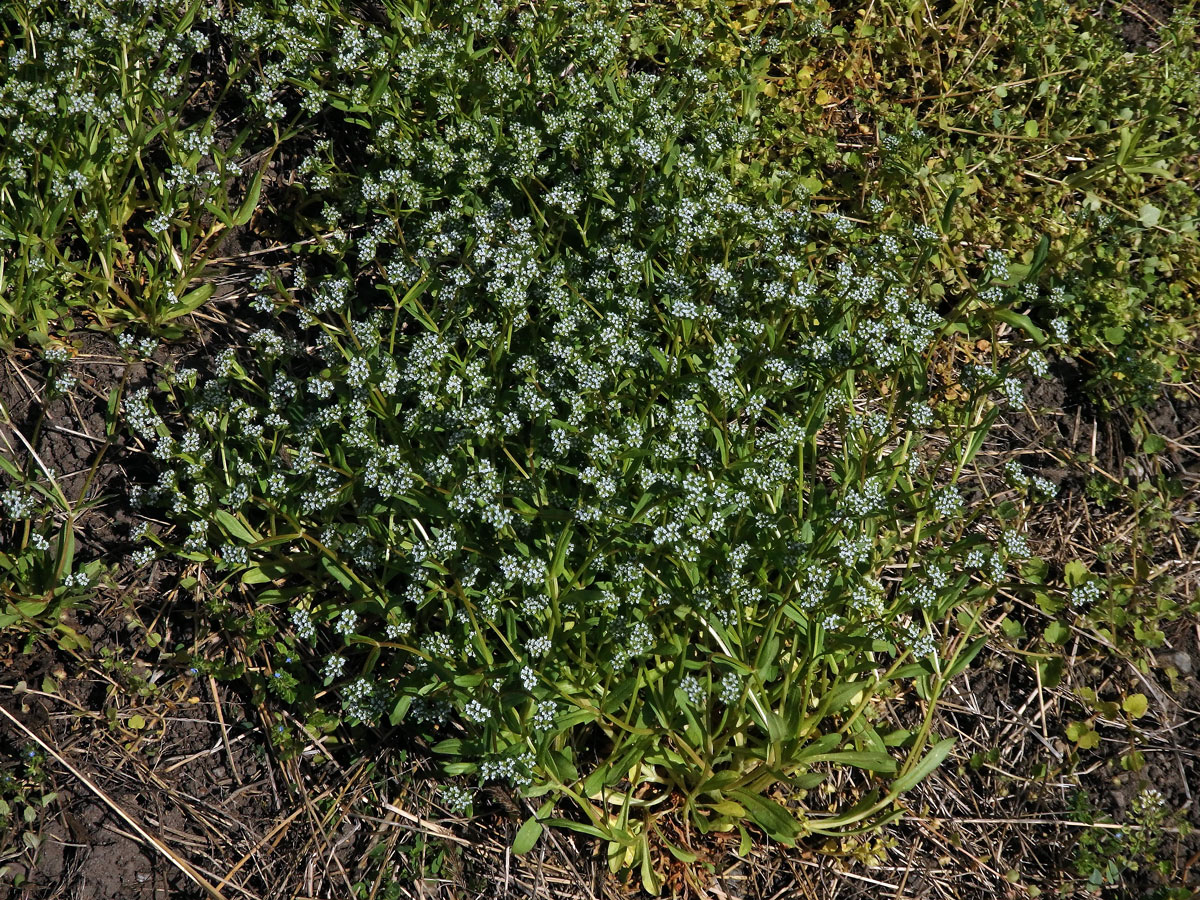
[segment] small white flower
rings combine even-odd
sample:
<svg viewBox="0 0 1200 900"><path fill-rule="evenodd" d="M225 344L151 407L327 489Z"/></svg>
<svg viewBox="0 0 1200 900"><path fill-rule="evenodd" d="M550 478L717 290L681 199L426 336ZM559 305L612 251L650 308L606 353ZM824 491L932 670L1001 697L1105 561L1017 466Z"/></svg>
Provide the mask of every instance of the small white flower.
<svg viewBox="0 0 1200 900"><path fill-rule="evenodd" d="M1020 380L1014 377L1009 377L1004 379L1001 388L1006 401L1010 406L1017 407L1022 407L1024 404L1024 398L1023 389Z"/></svg>
<svg viewBox="0 0 1200 900"><path fill-rule="evenodd" d="M492 713L487 707L478 700L472 699L465 707L463 711L464 716L467 720L478 724L482 724L491 718Z"/></svg>
<svg viewBox="0 0 1200 900"><path fill-rule="evenodd" d="M553 700L541 701L537 706L533 721L534 728L538 730L547 730L553 726L555 717L557 713L557 705Z"/></svg>
<svg viewBox="0 0 1200 900"><path fill-rule="evenodd" d="M476 793L469 788L457 785L441 785L438 791L448 810L457 815L464 815L468 813Z"/></svg>
<svg viewBox="0 0 1200 900"><path fill-rule="evenodd" d="M1100 583L1094 578L1074 587L1070 593L1070 600L1071 606L1077 609L1085 609L1097 602L1102 596Z"/></svg>
<svg viewBox="0 0 1200 900"><path fill-rule="evenodd" d="M538 684L538 677L535 671L530 666L524 666L521 670L520 676L522 684L527 691L531 690Z"/></svg>
<svg viewBox="0 0 1200 900"><path fill-rule="evenodd" d="M1009 556L1021 558L1029 557L1031 553L1025 538L1022 534L1014 530L1005 530L1001 536L1001 543L1005 551Z"/></svg>
<svg viewBox="0 0 1200 900"><path fill-rule="evenodd" d="M682 679L680 684L680 688L691 703L698 706L703 702L704 696L704 691L698 679L694 675L688 674Z"/></svg>
<svg viewBox="0 0 1200 900"><path fill-rule="evenodd" d="M342 634L348 636L354 633L358 623L358 615L353 609L347 609L342 612L335 625L336 630Z"/></svg>
<svg viewBox="0 0 1200 900"><path fill-rule="evenodd" d="M721 679L719 693L718 695L721 702L727 705L731 704L738 700L741 694L742 686L742 680L740 676L733 672L729 672Z"/></svg>
<svg viewBox="0 0 1200 900"><path fill-rule="evenodd" d="M1051 327L1054 332L1056 339L1061 343L1065 345L1069 343L1070 335L1069 324L1065 318L1058 317L1051 321Z"/></svg>
<svg viewBox="0 0 1200 900"><path fill-rule="evenodd" d="M298 607L292 610L291 618L292 623L299 637L303 640L308 641L312 641L315 636L315 626L308 610Z"/></svg>
<svg viewBox="0 0 1200 900"><path fill-rule="evenodd" d="M339 655L334 655L328 659L324 668L323 674L326 681L332 681L341 676L344 670L346 662L345 658Z"/></svg>

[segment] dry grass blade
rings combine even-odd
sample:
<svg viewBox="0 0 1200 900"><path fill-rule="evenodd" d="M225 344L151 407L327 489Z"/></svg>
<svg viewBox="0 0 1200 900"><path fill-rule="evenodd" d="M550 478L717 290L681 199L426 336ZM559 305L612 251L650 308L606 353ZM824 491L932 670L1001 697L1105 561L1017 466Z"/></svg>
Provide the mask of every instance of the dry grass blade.
<svg viewBox="0 0 1200 900"><path fill-rule="evenodd" d="M465 847L474 847L474 842L460 837L448 829L413 814L391 803L383 803L383 807L392 813L413 824L414 829L435 837L452 842Z"/></svg>

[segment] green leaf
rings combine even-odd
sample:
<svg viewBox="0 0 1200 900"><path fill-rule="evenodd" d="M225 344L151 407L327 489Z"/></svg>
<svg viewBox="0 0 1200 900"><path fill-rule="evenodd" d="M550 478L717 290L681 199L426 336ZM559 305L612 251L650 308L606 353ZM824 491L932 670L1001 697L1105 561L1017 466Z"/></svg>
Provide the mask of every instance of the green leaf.
<svg viewBox="0 0 1200 900"><path fill-rule="evenodd" d="M793 776L789 779L789 783L794 787L800 790L809 790L818 786L828 777L828 773L816 772L808 772Z"/></svg>
<svg viewBox="0 0 1200 900"><path fill-rule="evenodd" d="M1084 583L1090 577L1090 573L1086 566L1081 562L1073 559L1064 566L1064 579L1068 586L1074 587Z"/></svg>
<svg viewBox="0 0 1200 900"><path fill-rule="evenodd" d="M399 698L389 714L389 721L391 725L396 726L403 720L412 702L412 696L404 695Z"/></svg>
<svg viewBox="0 0 1200 900"><path fill-rule="evenodd" d="M1056 645L1063 644L1070 635L1070 628L1062 622L1055 620L1048 625L1045 629L1043 635L1047 642Z"/></svg>
<svg viewBox="0 0 1200 900"><path fill-rule="evenodd" d="M639 850L641 877L642 885L645 891L652 896L657 896L662 888L662 879L654 869L649 850L647 838L644 834Z"/></svg>
<svg viewBox="0 0 1200 900"><path fill-rule="evenodd" d="M22 616L29 618L33 618L44 612L49 605L49 601L43 600L25 600L15 604L15 607Z"/></svg>
<svg viewBox="0 0 1200 900"><path fill-rule="evenodd" d="M1139 693L1135 693L1126 698L1122 704L1122 709L1129 715L1131 719L1137 719L1146 714L1148 707L1148 698L1143 694Z"/></svg>
<svg viewBox="0 0 1200 900"><path fill-rule="evenodd" d="M961 673L975 658L987 643L987 636L979 637L969 645L966 650L962 652L954 663L947 672L945 677L947 681L951 680Z"/></svg>
<svg viewBox="0 0 1200 900"><path fill-rule="evenodd" d="M720 815L736 818L744 818L747 814L745 807L735 801L725 798L710 803L704 804L705 807L711 809Z"/></svg>
<svg viewBox="0 0 1200 900"><path fill-rule="evenodd" d="M549 577L552 581L564 573L567 552L570 546L573 527L569 522L564 528L557 541L549 570Z"/></svg>
<svg viewBox="0 0 1200 900"><path fill-rule="evenodd" d="M688 864L695 863L698 859L697 855L681 848L679 848L668 842L665 845L670 853L677 859Z"/></svg>
<svg viewBox="0 0 1200 900"><path fill-rule="evenodd" d="M698 788L697 793L701 794L713 791L719 791L723 790L738 779L738 773L734 770L728 769L716 773Z"/></svg>
<svg viewBox="0 0 1200 900"><path fill-rule="evenodd" d="M322 554L318 559L318 565L328 574L332 577L356 599L361 597L362 592L359 586L336 561Z"/></svg>
<svg viewBox="0 0 1200 900"><path fill-rule="evenodd" d="M1044 332L1034 324L1028 316L1004 309L997 309L992 312L996 318L1016 329L1023 331L1031 337L1040 345L1046 343L1046 337Z"/></svg>
<svg viewBox="0 0 1200 900"><path fill-rule="evenodd" d="M736 825L740 838L737 854L740 858L746 858L752 849L752 842L749 834L745 827L739 821Z"/></svg>
<svg viewBox="0 0 1200 900"><path fill-rule="evenodd" d="M217 521L229 534L247 543L254 543L262 537L250 531L248 527L226 510L219 509L213 514Z"/></svg>
<svg viewBox="0 0 1200 900"><path fill-rule="evenodd" d="M939 766L953 747L955 742L954 738L947 738L934 745L926 756L922 759L908 772L896 780L892 785L890 793L896 795L911 789L921 782Z"/></svg>
<svg viewBox="0 0 1200 900"><path fill-rule="evenodd" d="M841 751L832 753L822 754L809 758L813 762L824 761L842 765L847 765L866 770L887 773L895 772L897 768L896 760L886 753L869 751Z"/></svg>
<svg viewBox="0 0 1200 900"><path fill-rule="evenodd" d="M1020 565L1020 572L1023 579L1035 584L1045 584L1047 575L1049 571L1049 565L1046 560L1040 557L1033 557L1026 561Z"/></svg>
<svg viewBox="0 0 1200 900"><path fill-rule="evenodd" d="M1142 451L1148 454L1155 454L1160 452L1166 448L1166 440L1158 434L1148 434L1142 442Z"/></svg>
<svg viewBox="0 0 1200 900"><path fill-rule="evenodd" d="M1061 681L1065 666L1065 661L1062 656L1057 655L1047 660L1038 660L1036 664L1041 682L1045 689L1054 689Z"/></svg>
<svg viewBox="0 0 1200 900"><path fill-rule="evenodd" d="M761 683L768 684L774 680L774 676L778 671L777 659L782 642L782 638L774 627L770 626L767 632L761 639L756 661L756 672Z"/></svg>
<svg viewBox="0 0 1200 900"><path fill-rule="evenodd" d="M75 548L75 540L72 522L68 520L63 526L59 538L59 552L56 567L58 572L64 574L72 571Z"/></svg>
<svg viewBox="0 0 1200 900"><path fill-rule="evenodd" d="M934 670L931 660L925 659L919 662L907 664L897 669L892 675L892 680L905 680L927 676L933 674Z"/></svg>
<svg viewBox="0 0 1200 900"><path fill-rule="evenodd" d="M547 827L571 830L603 840L610 840L613 835L596 826L571 820L558 818L551 818L542 823Z"/></svg>
<svg viewBox="0 0 1200 900"><path fill-rule="evenodd" d="M790 846L794 845L796 839L804 830L798 821L779 803L749 791L739 789L730 792L731 796L744 806L748 812L751 820L772 838Z"/></svg>
<svg viewBox="0 0 1200 900"><path fill-rule="evenodd" d="M261 566L254 566L245 570L242 574L241 579L241 583L249 585L264 584L271 583L274 579L265 572Z"/></svg>
<svg viewBox="0 0 1200 900"><path fill-rule="evenodd" d="M940 221L941 225L941 229L943 233L948 233L952 222L952 215L955 204L963 192L963 189L956 187L951 192L944 207Z"/></svg>
<svg viewBox="0 0 1200 900"><path fill-rule="evenodd" d="M1032 281L1042 269L1047 259L1050 244L1050 240L1048 235L1043 234L1036 249L1027 274L1025 279Z"/></svg>
<svg viewBox="0 0 1200 900"><path fill-rule="evenodd" d="M964 452L963 460L964 464L971 461L980 450L984 441L990 434L992 424L998 416L1001 409L1000 405L995 405L985 416L977 428Z"/></svg>
<svg viewBox="0 0 1200 900"><path fill-rule="evenodd" d="M263 175L266 169L265 165L259 169L253 180L245 198L235 214L231 217L232 225L237 226L242 226L248 223L257 207L261 191Z"/></svg>
<svg viewBox="0 0 1200 900"><path fill-rule="evenodd" d="M1149 203L1145 203L1139 207L1139 218L1143 225L1148 228L1155 227L1159 222L1161 215L1161 210L1157 207Z"/></svg>
<svg viewBox="0 0 1200 900"><path fill-rule="evenodd" d="M193 290L184 295L177 303L171 305L168 311L161 317L161 321L165 322L192 312L205 303L214 293L215 285L210 283Z"/></svg>
<svg viewBox="0 0 1200 900"><path fill-rule="evenodd" d="M815 718L819 721L828 715L839 711L847 705L856 694L870 688L870 683L852 682L841 684L822 698L819 704Z"/></svg>
<svg viewBox="0 0 1200 900"><path fill-rule="evenodd" d="M226 228L231 228L235 225L229 213L222 204L206 201L203 207L218 218Z"/></svg>
<svg viewBox="0 0 1200 900"><path fill-rule="evenodd" d="M1019 640L1026 638L1026 631L1023 624L1019 621L1010 619L1006 617L1000 623L1002 629L1007 637L1013 640Z"/></svg>
<svg viewBox="0 0 1200 900"><path fill-rule="evenodd" d="M537 820L536 816L528 818L518 831L513 841L512 850L518 856L523 855L532 850L541 836L544 830L543 824Z"/></svg>

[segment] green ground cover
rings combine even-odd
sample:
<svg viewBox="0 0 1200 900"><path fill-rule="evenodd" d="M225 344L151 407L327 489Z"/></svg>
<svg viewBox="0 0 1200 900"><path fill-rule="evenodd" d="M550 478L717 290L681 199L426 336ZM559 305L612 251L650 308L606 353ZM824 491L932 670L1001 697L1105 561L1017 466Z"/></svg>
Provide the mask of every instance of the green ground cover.
<svg viewBox="0 0 1200 900"><path fill-rule="evenodd" d="M1179 631L1197 612L1196 583L1183 565L1195 536L1194 413L1200 81L1194 8L1104 13L1076 3L597 3L72 0L68 7L12 1L0 16L0 334L11 370L2 391L3 636L15 658L53 652L153 708L170 678L239 692L264 755L294 765L319 748L342 775L383 745L424 760L419 782L466 823L499 791L517 815L504 839L522 856L579 835L620 881L654 893L703 890L723 840L744 857L769 842L871 858L918 788L950 757L979 772L999 761L999 744L966 752L939 702L1006 652L1035 681L1049 747L1044 691L1062 691L1062 751L1028 778L1079 779L1105 728L1123 728L1122 772L1146 770L1152 687L1110 679L1114 665L1156 679L1170 650L1169 690L1187 690ZM1100 825L1054 877L1081 890L1172 889L1187 870L1166 858L1166 834L1187 838L1189 812L1142 790L1132 808L1141 854L1112 856ZM0 818L30 878L56 791L39 792L54 750L35 741L33 757L7 766ZM116 595L129 632L117 645L84 627ZM394 842L374 845L360 895L380 897ZM1087 448L1079 427L1083 408L1117 435ZM154 716L109 716L138 745ZM1076 816L1103 822L1083 792Z"/></svg>

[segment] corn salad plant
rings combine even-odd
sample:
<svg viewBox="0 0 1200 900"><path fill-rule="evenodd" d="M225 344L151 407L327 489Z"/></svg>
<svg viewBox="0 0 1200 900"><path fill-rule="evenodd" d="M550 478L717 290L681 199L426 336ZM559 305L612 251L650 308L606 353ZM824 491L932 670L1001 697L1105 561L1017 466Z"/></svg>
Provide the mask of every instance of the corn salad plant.
<svg viewBox="0 0 1200 900"><path fill-rule="evenodd" d="M204 0L70 0L64 4L18 0L0 9L0 321L0 343L8 346L22 336L42 347L51 346L54 331L76 324L70 315L82 315L85 324L104 328L128 321L173 337L182 333L172 322L201 306L214 292L213 283L197 283L225 230L247 223L258 198L262 169L246 173L237 160L249 138L262 142L257 155L268 154L282 136L266 126L241 123L230 112L229 91L249 74L249 61L215 56L211 4ZM216 135L213 113L223 109L226 134Z"/></svg>
<svg viewBox="0 0 1200 900"><path fill-rule="evenodd" d="M77 632L65 618L67 611L84 603L105 572L101 560L79 560L76 555L76 520L94 501L70 501L53 469L45 467L32 445L13 425L5 405L0 401L0 424L6 429L0 435L0 536L0 638L24 640L26 649L39 639L48 637L64 650L71 651L90 646L87 637ZM87 476L90 483L94 470Z"/></svg>
<svg viewBox="0 0 1200 900"><path fill-rule="evenodd" d="M169 554L208 567L220 583L242 586L273 622L276 659L256 678L281 701L309 712L336 695L345 723L400 725L432 740L448 775L510 784L541 803L515 839L527 851L549 824L608 841L610 865L659 887L650 849L667 843L660 824L667 815L705 833L757 827L779 840L857 831L897 814L894 800L928 774L950 750L925 720L913 730L887 728L873 714L876 694L915 681L931 701L981 645L969 635L982 604L1027 550L1019 529L1024 506L967 505L955 485L1003 404L1021 403L1019 374L1044 372L1046 335L1012 309L1044 259L1015 272L999 250L978 261L969 287L942 283L928 261L945 236L877 198L864 209L817 199L784 169L746 173L738 160L757 136L751 75L760 42L720 16L595 3L387 2L382 17L331 16L321 3L249 3L211 21L239 55L259 61L264 81L245 86L248 114L278 123L306 153L279 208L301 235L290 256L261 275L242 317L254 323L245 345L167 373L164 393L133 392L124 405L127 426L159 463L160 478L134 495L149 516L135 564ZM858 791L818 806L803 801L838 766L863 771ZM735 64L713 60L712 46L738 47Z"/></svg>

